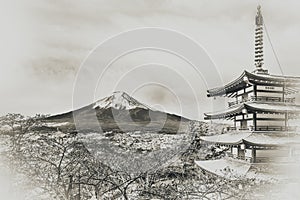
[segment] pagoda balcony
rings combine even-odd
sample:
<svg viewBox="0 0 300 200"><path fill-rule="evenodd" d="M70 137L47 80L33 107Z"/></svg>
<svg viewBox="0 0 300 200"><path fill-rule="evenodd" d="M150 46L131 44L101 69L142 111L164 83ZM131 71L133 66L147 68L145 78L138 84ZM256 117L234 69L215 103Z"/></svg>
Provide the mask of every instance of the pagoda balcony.
<svg viewBox="0 0 300 200"><path fill-rule="evenodd" d="M256 129L256 131L296 131L297 129L297 127L293 126L287 126L289 127L281 126L257 126Z"/></svg>
<svg viewBox="0 0 300 200"><path fill-rule="evenodd" d="M227 130L230 131L253 131L254 129L254 127L253 126L249 127L251 126L247 127L227 127Z"/></svg>
<svg viewBox="0 0 300 200"><path fill-rule="evenodd" d="M249 101L258 101L273 102L280 102L291 103L295 103L295 98L284 98L278 97L262 96L254 96L250 97Z"/></svg>
<svg viewBox="0 0 300 200"><path fill-rule="evenodd" d="M284 98L284 99L280 97L261 96L251 96L251 97L246 99L233 101L232 102L228 102L229 107L233 107L232 106L246 102L252 101L265 102L281 102L294 104L295 102L295 98Z"/></svg>
<svg viewBox="0 0 300 200"><path fill-rule="evenodd" d="M289 127L281 126L258 126L257 125L256 130L254 130L254 127L252 126L248 126L250 127L228 127L227 130L228 131L296 131L297 129L297 127L293 126L287 126Z"/></svg>

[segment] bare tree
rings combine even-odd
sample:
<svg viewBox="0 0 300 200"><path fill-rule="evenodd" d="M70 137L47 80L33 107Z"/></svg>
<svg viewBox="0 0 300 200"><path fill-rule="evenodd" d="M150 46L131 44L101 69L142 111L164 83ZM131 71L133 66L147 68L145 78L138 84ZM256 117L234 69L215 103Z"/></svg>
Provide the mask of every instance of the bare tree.
<svg viewBox="0 0 300 200"><path fill-rule="evenodd" d="M18 114L10 114L1 122L11 127L10 131L13 163L20 173L26 174L31 183L43 190L44 192L49 194L55 199L69 200L90 199L93 195L97 199L138 199L142 198L147 199L155 198L160 199L247 199L250 192L256 185L255 181L244 177L236 177L235 181L218 177L201 170L196 166L192 162L203 149L195 134L195 139L188 150L182 154L182 158L172 166L161 168L156 171L152 171L137 173L128 173L129 170L113 169L91 155L82 142L78 141L76 135L66 132L60 130L54 131L39 129L37 127L41 126L41 116L37 116L32 118L26 118ZM116 165L121 165L121 163L116 163Z"/></svg>

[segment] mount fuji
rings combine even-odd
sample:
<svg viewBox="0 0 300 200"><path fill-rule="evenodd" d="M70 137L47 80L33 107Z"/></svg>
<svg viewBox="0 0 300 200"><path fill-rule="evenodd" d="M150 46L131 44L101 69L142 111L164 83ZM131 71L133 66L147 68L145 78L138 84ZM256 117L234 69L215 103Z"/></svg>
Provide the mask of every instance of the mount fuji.
<svg viewBox="0 0 300 200"><path fill-rule="evenodd" d="M111 96L107 97L104 98L98 101L96 101L93 107L94 108L106 109L111 108L122 110L128 110L137 108L141 108L147 110L151 109L147 106L141 103L127 94L127 93L119 91L115 91Z"/></svg>
<svg viewBox="0 0 300 200"><path fill-rule="evenodd" d="M140 102L124 92L118 91L109 96L101 99L91 104L75 110L65 113L51 116L46 119L46 122L63 124L66 123L69 125L60 127L60 128L75 129L74 116L75 115L80 118L81 128L84 127L82 131L95 131L99 130L99 125L104 132L109 131L134 131L138 130L149 131L154 131L166 133L175 133L180 132L180 127L186 127L186 126L190 120L180 116L156 110ZM97 118L97 124L94 120L90 120L95 118L95 114Z"/></svg>

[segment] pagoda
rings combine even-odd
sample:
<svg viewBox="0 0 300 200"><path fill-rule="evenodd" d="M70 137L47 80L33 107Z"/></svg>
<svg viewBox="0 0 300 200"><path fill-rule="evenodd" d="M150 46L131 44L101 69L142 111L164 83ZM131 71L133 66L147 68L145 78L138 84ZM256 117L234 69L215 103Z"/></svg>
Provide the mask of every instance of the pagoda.
<svg viewBox="0 0 300 200"><path fill-rule="evenodd" d="M222 166L233 166L240 171L247 172L253 164L279 162L285 162L294 157L299 151L296 144L300 142L300 137L297 133L297 127L290 124L293 119L298 119L300 115L300 105L296 103L295 94L299 93L300 85L300 77L293 76L275 75L270 74L268 70L264 68L263 36L264 23L260 5L258 6L255 21L255 57L254 62L255 66L255 70L251 72L245 71L236 79L226 85L208 90L207 97L223 97L228 99L228 108L224 110L215 112L205 113L205 120L229 120L233 123L224 134L209 136L204 136L200 138L203 143L208 144L212 144L220 148L225 150L227 160L195 161L201 168L220 175ZM234 161L241 161L238 164Z"/></svg>

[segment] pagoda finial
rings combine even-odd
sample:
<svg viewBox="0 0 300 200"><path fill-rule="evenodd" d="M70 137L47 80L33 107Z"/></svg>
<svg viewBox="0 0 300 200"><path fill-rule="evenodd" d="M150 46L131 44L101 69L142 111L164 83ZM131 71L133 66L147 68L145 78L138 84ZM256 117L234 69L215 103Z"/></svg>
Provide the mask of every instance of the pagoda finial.
<svg viewBox="0 0 300 200"><path fill-rule="evenodd" d="M262 26L263 24L263 18L261 12L261 7L259 4L257 8L256 22L256 26Z"/></svg>
<svg viewBox="0 0 300 200"><path fill-rule="evenodd" d="M266 69L265 71L262 67L263 67L263 28L263 17L261 11L261 7L260 4L257 8L257 12L255 20L256 27L255 32L255 65L256 67L255 72L258 73L268 73Z"/></svg>
<svg viewBox="0 0 300 200"><path fill-rule="evenodd" d="M261 12L261 7L260 4L257 8L257 12L255 20L256 25L255 34L255 65L257 69L262 68L263 62L263 18Z"/></svg>

